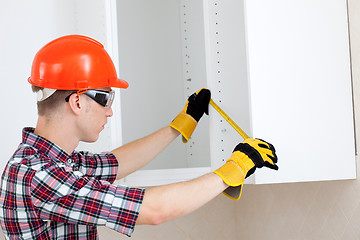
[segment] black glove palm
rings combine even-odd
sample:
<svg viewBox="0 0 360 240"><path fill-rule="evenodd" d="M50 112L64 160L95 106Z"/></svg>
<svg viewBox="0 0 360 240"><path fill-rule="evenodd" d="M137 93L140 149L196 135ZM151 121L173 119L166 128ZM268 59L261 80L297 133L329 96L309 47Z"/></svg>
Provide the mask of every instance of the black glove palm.
<svg viewBox="0 0 360 240"><path fill-rule="evenodd" d="M238 144L235 148L234 151L239 151L245 153L253 162L255 166L248 171L246 177L246 178L250 176L250 175L254 173L256 168L262 168L263 166L267 167L271 169L278 170L278 166L276 165L277 161L277 156L275 152L275 149L273 145L261 139L257 139L259 140L265 143L265 144L260 143L254 146L252 146L248 143L246 143L246 139L243 143Z"/></svg>
<svg viewBox="0 0 360 240"><path fill-rule="evenodd" d="M192 94L188 99L188 103L186 111L186 113L190 115L198 122L205 112L208 116L209 102L210 102L211 94L210 90L206 89L202 89L196 93Z"/></svg>
<svg viewBox="0 0 360 240"><path fill-rule="evenodd" d="M181 133L183 137L183 142L186 143L190 138L193 132L196 127L198 122L204 113L208 114L208 108L211 96L210 90L203 88L190 96L184 108L175 118L170 124L170 126Z"/></svg>

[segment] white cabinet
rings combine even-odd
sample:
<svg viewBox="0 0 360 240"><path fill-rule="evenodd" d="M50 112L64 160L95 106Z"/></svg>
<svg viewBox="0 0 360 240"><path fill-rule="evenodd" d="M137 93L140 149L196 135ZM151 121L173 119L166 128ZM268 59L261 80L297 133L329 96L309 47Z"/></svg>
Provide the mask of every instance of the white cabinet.
<svg viewBox="0 0 360 240"><path fill-rule="evenodd" d="M276 147L279 160L279 171L265 170L256 171L254 183L268 183L347 179L356 178L354 131L350 59L346 0L320 1L322 0L286 1L246 0L243 5L237 1L208 1L209 11L210 66L209 77L212 89L224 88L217 98L223 99L222 104L230 114L234 114L236 120L246 127L249 126L244 121L249 120L251 136L263 138L272 142ZM227 146L234 137L226 136L227 132L219 131L221 123L214 121L211 130L215 136L212 141L211 150L216 151L212 155L219 159L224 158L222 152L215 149L221 149L223 144L220 139L227 138ZM249 110L242 106L243 97L248 97ZM243 45L242 35L245 39L246 54L237 45ZM246 78L248 85L240 86L239 80L246 82ZM219 75L216 70L226 67ZM222 57L222 65L216 61ZM248 117L240 116L245 113ZM240 66L245 63L246 68ZM245 31L239 29L245 27Z"/></svg>
<svg viewBox="0 0 360 240"><path fill-rule="evenodd" d="M243 34L237 27L241 20L240 12L242 6L237 1L209 2L210 16L216 16L215 25L210 19L210 25L214 26L210 33L212 53L225 52L226 63L242 63L246 60L248 89L240 90L236 95L233 91L234 78L228 78L221 82L221 86L227 90L234 98L222 102L224 107L228 107L229 114L237 112L236 105L244 100L234 96L249 94L249 116L252 136L268 139L276 146L279 159L279 171L264 170L256 171L254 183L292 182L356 178L354 131L352 100L350 60L346 0L322 1L271 1L253 0L244 2L246 56L239 51L231 52L229 45L217 47L216 35L224 34L225 41ZM216 84L216 61L214 56L211 67L213 79L211 83ZM212 128L217 140L221 139L222 131L215 132L218 127ZM221 147L221 142L213 140L212 150ZM235 66L227 71L244 70ZM239 115L236 119L239 123L243 118ZM235 81L243 81L238 76ZM237 23L231 22L238 17ZM220 23L228 27L219 27ZM218 152L218 160L222 152Z"/></svg>
<svg viewBox="0 0 360 240"><path fill-rule="evenodd" d="M188 95L205 85L212 90L212 99L251 136L266 139L275 145L279 159L280 171L273 171L265 168L258 171L246 182L259 183L270 183L349 179L356 178L353 109L346 0L320 1L267 1L263 0L239 1L232 0L222 1L197 1L132 1L132 7L127 7L128 1L118 1L118 21L122 25L119 29L120 75L130 81L130 88L124 91L122 98L123 110L122 114L124 138L137 137L149 131L148 126L155 130L168 123L182 107ZM192 141L184 147L178 139L173 149L156 160L159 164L136 173L124 180L127 184L149 185L191 178L222 165L227 160L236 144L243 140L220 115L211 108L209 119L200 121L201 130L196 132ZM190 147L200 155L210 153L211 164L199 169L193 167L188 163L195 161L188 153ZM188 162L182 162L183 158L192 159ZM134 114L128 120L126 114ZM175 165L170 165L169 161L174 161ZM196 149L200 143L205 145ZM210 142L206 146L207 136Z"/></svg>

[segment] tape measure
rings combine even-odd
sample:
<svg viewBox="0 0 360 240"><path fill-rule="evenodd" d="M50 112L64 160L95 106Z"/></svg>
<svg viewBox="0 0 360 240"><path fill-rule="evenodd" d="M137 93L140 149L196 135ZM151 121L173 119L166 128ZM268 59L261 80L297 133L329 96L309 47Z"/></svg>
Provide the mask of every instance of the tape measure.
<svg viewBox="0 0 360 240"><path fill-rule="evenodd" d="M211 98L210 101L210 105L212 105L217 111L239 134L245 139L249 138L249 137L233 120L217 105Z"/></svg>

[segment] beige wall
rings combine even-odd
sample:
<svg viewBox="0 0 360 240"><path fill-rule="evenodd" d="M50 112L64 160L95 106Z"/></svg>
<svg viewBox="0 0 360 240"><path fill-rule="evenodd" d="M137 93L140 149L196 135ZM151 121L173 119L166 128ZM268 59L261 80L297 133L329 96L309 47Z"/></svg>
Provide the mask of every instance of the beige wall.
<svg viewBox="0 0 360 240"><path fill-rule="evenodd" d="M142 240L220 240L232 239L261 240L292 240L299 239L308 240L319 239L330 240L341 239L345 240L360 239L360 179L356 180L302 183L263 185L247 185L243 192L242 198L237 202L232 201L222 195L192 214L159 226L137 226L131 239ZM355 121L359 124L360 109L360 0L349 0L350 33L354 88L355 112ZM130 239L112 231L104 228L100 228L101 239ZM357 123L357 145L360 146L360 125ZM320 139L308 139L311 141Z"/></svg>

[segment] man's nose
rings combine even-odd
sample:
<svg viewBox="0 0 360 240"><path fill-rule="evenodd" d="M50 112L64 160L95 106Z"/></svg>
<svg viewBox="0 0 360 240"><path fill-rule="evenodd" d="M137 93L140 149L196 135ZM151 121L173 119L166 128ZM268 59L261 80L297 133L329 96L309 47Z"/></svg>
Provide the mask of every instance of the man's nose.
<svg viewBox="0 0 360 240"><path fill-rule="evenodd" d="M112 108L108 108L107 110L106 108L106 116L108 117L112 117L113 116L113 112Z"/></svg>

